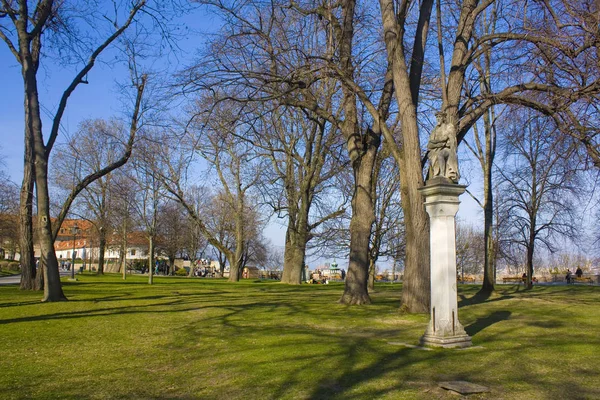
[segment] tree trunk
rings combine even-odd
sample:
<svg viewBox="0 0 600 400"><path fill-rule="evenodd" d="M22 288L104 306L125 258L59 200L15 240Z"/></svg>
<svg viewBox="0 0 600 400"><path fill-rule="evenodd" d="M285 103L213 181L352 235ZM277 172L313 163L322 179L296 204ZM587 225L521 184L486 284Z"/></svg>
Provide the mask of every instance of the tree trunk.
<svg viewBox="0 0 600 400"><path fill-rule="evenodd" d="M231 282L237 282L240 280L243 267L243 262L245 250L245 229L244 225L245 223L244 219L245 201L243 193L239 189L236 201L235 230L236 243L235 244L235 252L230 259L230 273L228 281Z"/></svg>
<svg viewBox="0 0 600 400"><path fill-rule="evenodd" d="M404 139L403 156L401 167L401 200L405 219L406 245L405 264L401 305L402 310L414 313L428 313L430 305L429 222L425 209L422 197L418 189L423 186L423 179L420 158L420 149L416 117L407 120L415 123L403 125L403 135ZM415 131L409 134L410 129Z"/></svg>
<svg viewBox="0 0 600 400"><path fill-rule="evenodd" d="M291 216L288 219L288 226L286 232L285 244L284 255L284 263L281 280L281 283L290 283L291 272L293 268L293 252L292 235L291 231L293 230Z"/></svg>
<svg viewBox="0 0 600 400"><path fill-rule="evenodd" d="M230 260L230 272L228 282L239 282L241 275L243 266L242 265L243 256L244 248L243 250L243 244L239 246L236 245L236 251L234 256Z"/></svg>
<svg viewBox="0 0 600 400"><path fill-rule="evenodd" d="M28 134L26 129L24 172L23 180L20 193L20 198L19 221L20 225L19 236L20 258L21 272L20 289L25 290L41 290L42 287L36 279L36 274L41 274L41 270L36 272L36 263L34 258L33 231L33 222L32 215L34 182L33 177L33 155Z"/></svg>
<svg viewBox="0 0 600 400"><path fill-rule="evenodd" d="M231 282L239 282L240 278L241 270L241 260L236 258L230 262L230 269L228 281Z"/></svg>
<svg viewBox="0 0 600 400"><path fill-rule="evenodd" d="M307 240L306 239L306 228L303 233L296 231L288 225L288 230L286 236L286 240L284 260L284 268L281 282L284 283L297 285L302 283L302 271L304 267Z"/></svg>
<svg viewBox="0 0 600 400"><path fill-rule="evenodd" d="M171 255L170 257L169 255L169 270L167 274L168 275L174 275L175 271L174 272L175 264L174 266L175 261L175 257Z"/></svg>
<svg viewBox="0 0 600 400"><path fill-rule="evenodd" d="M99 248L98 263L98 267L97 274L99 275L103 275L104 273L104 258L106 246L106 235L104 231L104 229L100 229L99 232Z"/></svg>
<svg viewBox="0 0 600 400"><path fill-rule="evenodd" d="M121 243L120 262L120 266L122 274L122 279L126 281L126 275L127 267L126 262L127 250L126 233L126 229L124 229L123 232L123 238Z"/></svg>
<svg viewBox="0 0 600 400"><path fill-rule="evenodd" d="M369 266L369 240L375 217L374 205L371 198L373 170L379 145L379 138L369 129L370 135L367 150L362 157L353 162L355 185L352 202L352 216L350 226L350 252L349 265L345 283L345 289L339 303L354 305L371 304L367 286Z"/></svg>
<svg viewBox="0 0 600 400"><path fill-rule="evenodd" d="M369 268L368 287L368 291L373 293L374 289L375 273L376 267L376 263L374 259L370 257L369 264Z"/></svg>
<svg viewBox="0 0 600 400"><path fill-rule="evenodd" d="M397 23L394 2L387 0L380 0L385 42L389 60L392 66L394 88L400 114L402 141L400 156L394 155L400 170L402 205L405 219L406 237L405 265L401 305L402 310L413 313L429 313L430 299L429 230L429 222L421 195L418 190L424 185L421 161L421 150L417 117L417 105L413 102L419 98L418 94L420 78L415 75L409 76L408 66L405 57L407 52L404 46L404 26ZM417 38L412 54L413 58L412 63L417 69L424 56L423 48L418 45L425 43L429 24L425 19L419 19L420 29L416 30ZM432 2L427 1L422 4L431 7Z"/></svg>
<svg viewBox="0 0 600 400"><path fill-rule="evenodd" d="M35 184L37 200L38 226L38 238L41 252L40 263L43 267L44 277L44 295L42 301L49 302L67 300L62 289L55 251L51 225L48 185L48 155L43 141L42 126L36 78L36 70L29 60L23 60L23 71L25 90L26 122L26 129L31 135L33 154L35 166L32 171L35 178Z"/></svg>
<svg viewBox="0 0 600 400"><path fill-rule="evenodd" d="M481 288L480 293L488 294L494 292L495 276L495 254L493 228L493 202L492 191L489 182L491 182L491 167L490 170L490 177L485 178L484 187L484 194L485 198L484 209L484 234L485 250L484 273L482 288Z"/></svg>
<svg viewBox="0 0 600 400"><path fill-rule="evenodd" d="M527 256L526 264L527 262L526 269L527 267L526 288L531 290L533 286L532 282L533 274L533 261L535 241L535 237L532 238L531 237L527 248L527 253L526 258Z"/></svg>
<svg viewBox="0 0 600 400"><path fill-rule="evenodd" d="M38 233L41 255L41 259L44 266L44 293L43 302L63 301L67 300L62 290L57 260L54 248L54 243L52 233L50 213L47 173L47 160L41 140L41 135L36 135L35 141L36 159L36 166L35 170L38 218ZM74 264L71 268L75 268Z"/></svg>
<svg viewBox="0 0 600 400"><path fill-rule="evenodd" d="M155 260L154 255L155 250L154 237L150 235L149 239L148 260L148 265L149 273L148 284L151 285L153 284L153 277Z"/></svg>

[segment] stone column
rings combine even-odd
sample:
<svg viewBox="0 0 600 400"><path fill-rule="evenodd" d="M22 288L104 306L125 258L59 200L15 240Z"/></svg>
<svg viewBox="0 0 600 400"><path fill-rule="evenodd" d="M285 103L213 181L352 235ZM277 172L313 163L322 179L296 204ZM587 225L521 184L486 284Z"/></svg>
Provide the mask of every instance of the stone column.
<svg viewBox="0 0 600 400"><path fill-rule="evenodd" d="M443 177L437 177L427 181L425 186L420 190L425 199L425 206L430 219L430 259L431 281L431 315L429 325L421 339L421 345L447 348L454 347L468 347L472 345L471 339L466 333L458 318L457 286L455 217L460 203L458 197L466 191L466 186L458 185Z"/></svg>

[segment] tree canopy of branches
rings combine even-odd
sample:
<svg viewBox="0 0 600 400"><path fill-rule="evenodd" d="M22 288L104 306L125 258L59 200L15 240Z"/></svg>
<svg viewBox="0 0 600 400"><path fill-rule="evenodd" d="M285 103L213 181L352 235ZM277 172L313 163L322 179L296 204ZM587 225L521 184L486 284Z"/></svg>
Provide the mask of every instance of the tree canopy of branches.
<svg viewBox="0 0 600 400"><path fill-rule="evenodd" d="M505 157L508 161L498 170L501 177L501 190L506 196L500 210L505 216L506 231L502 241L509 246L518 246L525 254L525 261L527 273L527 285L531 288L534 269L534 257L536 245L540 244L550 251L556 251L554 240L559 236L574 239L578 232L575 206L577 198L582 192L578 177L578 165L574 164L572 158L575 147L569 137L557 137L553 133L553 124L549 119L523 112L518 119L516 112L511 114L511 130L504 145Z"/></svg>

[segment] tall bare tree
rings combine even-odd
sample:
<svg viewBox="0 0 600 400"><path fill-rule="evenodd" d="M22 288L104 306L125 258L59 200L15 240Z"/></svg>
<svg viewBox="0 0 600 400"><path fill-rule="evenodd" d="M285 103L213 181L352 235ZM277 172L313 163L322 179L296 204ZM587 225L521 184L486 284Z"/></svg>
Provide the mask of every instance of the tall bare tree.
<svg viewBox="0 0 600 400"><path fill-rule="evenodd" d="M62 210L69 209L74 206L78 209L78 213L87 217L92 223L97 234L99 247L98 274L104 274L104 254L107 247L107 237L112 233L111 220L111 196L113 171L127 159L132 150L131 134L136 132L129 129L121 122L115 119L107 120L82 120L76 132L67 143L58 147L51 161L51 169L57 185L67 192L68 201L62 205ZM101 176L87 185L82 185L82 178L99 175ZM78 186L83 188L76 199L76 190ZM102 175L105 170L110 170L106 174ZM62 222L62 217L56 223Z"/></svg>
<svg viewBox="0 0 600 400"><path fill-rule="evenodd" d="M398 228L404 224L401 205L399 173L387 149L383 149L378 156L373 183L372 194L375 207L376 217L371 234L369 254L370 258L369 265L369 290L374 290L376 264L380 257L394 258L403 252L403 230Z"/></svg>
<svg viewBox="0 0 600 400"><path fill-rule="evenodd" d="M574 239L578 232L575 208L576 200L582 191L578 181L578 165L573 163L574 143L568 137L557 138L553 133L555 127L551 120L528 113L522 113L519 119L518 112L512 112L511 117L510 135L507 136L505 146L505 163L498 168L505 197L501 211L506 215L508 235L504 239L510 245L516 246L524 251L527 270L527 287L531 289L534 270L534 257L536 245L540 244L551 251L556 251L553 239L559 236Z"/></svg>
<svg viewBox="0 0 600 400"><path fill-rule="evenodd" d="M66 2L55 2L51 0L40 0L32 7L29 1L12 1L2 0L0 11L2 18L0 26L0 37L5 43L20 65L24 87L25 145L24 176L21 195L22 253L25 272L24 279L31 279L34 273L31 221L34 182L36 191L39 237L44 278L44 294L43 301L58 301L66 299L62 291L53 241L60 223L53 229L51 221L48 185L48 163L50 154L57 139L62 119L70 96L80 84L86 82L86 76L93 68L98 58L134 21L140 10L146 6L145 0L137 2L128 10L122 24L118 22L122 12L116 6L112 19L106 12L102 18L94 19L94 24L89 36L78 34L72 25L68 25L74 15L69 12L78 13L77 7L70 8ZM44 37L57 38L55 43L67 45L59 49L66 53L71 52L73 59L87 59L64 91L52 120L52 126L46 140L44 138L38 91L38 74L42 53L41 49ZM143 93L143 82L137 82ZM87 13L86 18L93 14L97 17L97 13ZM110 30L104 30L107 21ZM91 22L89 18L81 21ZM75 43L79 43L81 47L76 47ZM91 39L85 43L84 38ZM134 119L137 124L137 115Z"/></svg>
<svg viewBox="0 0 600 400"><path fill-rule="evenodd" d="M280 104L309 111L337 128L346 147L355 179L353 194L349 267L345 289L341 302L349 304L365 304L370 302L367 289L369 236L374 215L370 192L375 157L381 142L381 132L378 124L373 124L369 115L365 115L359 107L354 89L344 85L332 100L311 89L321 82L341 77L351 82L359 79L368 84L374 101L378 101L381 115L388 115L391 98L391 76L386 75L386 67L379 64L377 49L381 49L375 34L369 36L367 32L375 32L367 8L360 11L365 18L354 20L354 10L340 8L338 2L334 5L304 1L292 3L273 1L268 4L204 1L225 16L228 23L227 28L209 49L211 55L195 69L188 71L193 86L206 89L221 87L227 88L225 98L234 98L237 102L275 101ZM363 41L356 41L353 33L356 25L364 32Z"/></svg>
<svg viewBox="0 0 600 400"><path fill-rule="evenodd" d="M261 186L261 195L279 216L287 218L287 225L282 283L300 284L305 261L308 242L312 239L315 231L325 222L342 214L344 210L343 196L336 196L340 200L340 204L334 208L326 206L327 200L322 197L329 195L334 195L331 190L334 176L347 167L340 154L341 144L333 126L323 119L306 110L300 110L287 107L281 107L267 114L269 118L263 118L259 126L255 125L256 139L251 142L259 148L260 155L266 157L270 162L271 168L266 168Z"/></svg>

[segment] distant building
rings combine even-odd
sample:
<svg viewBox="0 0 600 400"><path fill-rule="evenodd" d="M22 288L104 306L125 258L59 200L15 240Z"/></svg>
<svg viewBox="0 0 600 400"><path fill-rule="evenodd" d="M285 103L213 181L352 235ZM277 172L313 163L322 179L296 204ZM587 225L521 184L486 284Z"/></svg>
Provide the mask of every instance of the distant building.
<svg viewBox="0 0 600 400"><path fill-rule="evenodd" d="M247 266L243 268L242 277L242 278L247 279L257 279L261 277L260 271L258 267L252 266Z"/></svg>

